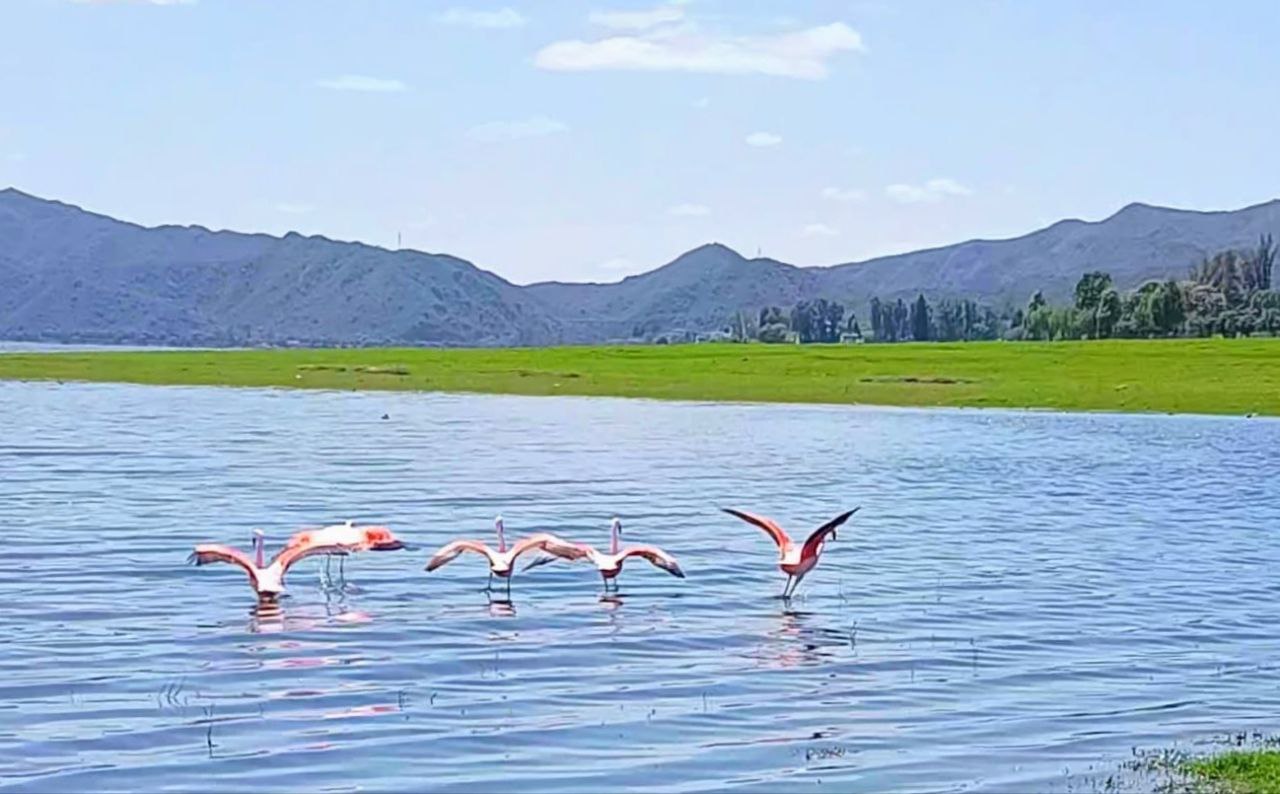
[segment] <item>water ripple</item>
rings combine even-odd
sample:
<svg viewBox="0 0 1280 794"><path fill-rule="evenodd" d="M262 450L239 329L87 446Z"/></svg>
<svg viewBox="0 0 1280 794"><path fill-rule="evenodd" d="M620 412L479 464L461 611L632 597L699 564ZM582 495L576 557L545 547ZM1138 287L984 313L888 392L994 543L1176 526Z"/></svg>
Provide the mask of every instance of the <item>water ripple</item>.
<svg viewBox="0 0 1280 794"><path fill-rule="evenodd" d="M1123 761L1133 747L1272 723L1280 703L1275 528L1280 514L1273 465L1280 422L1205 418L661 403L640 401L0 383L0 502L10 533L0 603L0 786L17 790L553 790L718 791L839 790L958 791L1062 788L1063 772ZM690 576L682 582L640 565L627 569L618 598L603 599L590 571L558 564L516 577L511 604L486 599L483 568L470 558L425 575L425 554L454 535L487 537L499 511L514 534L550 529L591 542L606 543L609 517L622 515L632 541L653 541L675 553ZM350 559L351 593L325 591L315 561L298 566L282 605L257 609L239 571L185 567L190 545L209 540L245 546L257 526L277 544L298 528L347 519L390 524L418 550ZM854 504L864 505L787 610L773 597L783 585L766 536L716 511L732 504L767 513L800 531Z"/></svg>

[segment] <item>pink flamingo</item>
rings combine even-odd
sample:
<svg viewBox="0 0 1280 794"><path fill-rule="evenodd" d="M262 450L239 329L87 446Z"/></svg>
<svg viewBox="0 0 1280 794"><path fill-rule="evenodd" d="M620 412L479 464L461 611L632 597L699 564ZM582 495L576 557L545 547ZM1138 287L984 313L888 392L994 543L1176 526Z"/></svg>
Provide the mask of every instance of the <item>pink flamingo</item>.
<svg viewBox="0 0 1280 794"><path fill-rule="evenodd" d="M269 564L264 563L264 536L261 530L255 529L253 533L254 560L238 549L220 544L199 544L187 560L199 566L220 562L240 566L248 575L250 583L261 602L275 602L285 590L284 578L289 568L297 562L308 557L321 554L346 554L348 549L337 545L324 545L309 541L305 541L292 546L287 546L275 555ZM369 549L399 548L401 544L398 540L375 531L370 533L366 541Z"/></svg>
<svg viewBox="0 0 1280 794"><path fill-rule="evenodd" d="M576 544L583 554L596 568L603 580L606 592L610 591L610 583L616 591L616 579L621 572L625 560L632 557L640 557L676 577L685 578L684 573L673 556L658 547L648 545L630 546L624 549L619 548L619 542L622 532L622 524L619 518L614 517L611 523L610 553L604 554L588 544ZM550 557L535 559L526 569L552 562L556 558Z"/></svg>
<svg viewBox="0 0 1280 794"><path fill-rule="evenodd" d="M387 528L382 526L356 526L353 521L348 520L343 523L297 532L286 542L286 548L307 543L325 546L339 546L349 553L372 550L395 550L408 548ZM340 563L339 579L345 583L345 553L326 554L325 577L326 581L330 581L330 567L332 556L338 556Z"/></svg>
<svg viewBox="0 0 1280 794"><path fill-rule="evenodd" d="M789 577L781 598L790 598L805 575L814 568L824 547L827 535L836 538L836 530L861 508L857 507L831 520L817 529L801 544L796 544L778 524L768 518L732 509L722 509L727 513L763 529L772 538L779 548L779 567Z"/></svg>
<svg viewBox="0 0 1280 794"><path fill-rule="evenodd" d="M531 550L545 551L557 558L578 559L586 553L575 544L550 533L538 533L517 541L509 550L506 544L503 518L499 516L494 520L498 539L498 549L493 549L482 541L463 539L453 541L440 548L426 564L425 570L431 572L452 561L465 552L477 553L486 557L489 565L489 577L485 590L491 592L494 575L505 580L508 597L510 593L511 578L516 560L523 554Z"/></svg>

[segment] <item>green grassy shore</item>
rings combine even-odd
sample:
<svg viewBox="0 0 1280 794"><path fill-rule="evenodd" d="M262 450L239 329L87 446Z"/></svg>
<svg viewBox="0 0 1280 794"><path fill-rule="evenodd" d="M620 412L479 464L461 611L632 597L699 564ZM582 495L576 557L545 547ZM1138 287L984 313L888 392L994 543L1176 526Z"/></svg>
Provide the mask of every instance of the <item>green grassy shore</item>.
<svg viewBox="0 0 1280 794"><path fill-rule="evenodd" d="M1240 794L1280 794L1280 751L1264 749L1234 751L1188 763L1185 769L1193 778L1209 782L1212 790Z"/></svg>
<svg viewBox="0 0 1280 794"><path fill-rule="evenodd" d="M536 349L318 349L0 354L0 379L96 381L165 384L504 393L508 394L621 396L668 399L930 406L1009 407L1084 410L1280 415L1280 339L1215 339L1020 343L935 343L831 346L703 345L540 348Z"/></svg>

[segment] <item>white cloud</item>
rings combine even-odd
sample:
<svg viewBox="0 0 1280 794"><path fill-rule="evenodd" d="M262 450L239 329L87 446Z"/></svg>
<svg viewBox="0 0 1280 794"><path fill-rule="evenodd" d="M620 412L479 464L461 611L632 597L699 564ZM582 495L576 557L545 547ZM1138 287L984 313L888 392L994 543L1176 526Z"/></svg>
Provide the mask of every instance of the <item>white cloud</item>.
<svg viewBox="0 0 1280 794"><path fill-rule="evenodd" d="M839 53L864 50L860 34L845 24L838 22L808 29L754 36L702 33L695 24L658 25L652 29L628 35L618 35L592 41L570 40L555 42L541 49L535 57L535 64L542 69L562 71L622 70L645 71L677 71L732 75L766 75L815 80L825 78L828 73L827 61Z"/></svg>
<svg viewBox="0 0 1280 794"><path fill-rule="evenodd" d="M839 235L839 231L829 225L822 223L812 223L803 227L801 234L807 237L830 237Z"/></svg>
<svg viewBox="0 0 1280 794"><path fill-rule="evenodd" d="M643 31L662 25L681 21L684 17L684 9L676 5L662 5L646 11L606 11L592 12L589 17L590 22L595 25L616 30Z"/></svg>
<svg viewBox="0 0 1280 794"><path fill-rule="evenodd" d="M549 135L567 131L569 127L562 122L541 116L522 120L490 122L473 127L470 132L472 138L484 141L492 141L511 140Z"/></svg>
<svg viewBox="0 0 1280 794"><path fill-rule="evenodd" d="M668 214L675 216L691 217L708 215L711 211L709 207L700 204L685 203L673 206L668 209Z"/></svg>
<svg viewBox="0 0 1280 794"><path fill-rule="evenodd" d="M745 137L745 142L749 145L756 147L770 147L778 145L782 142L782 138L776 134L765 132L755 132Z"/></svg>
<svg viewBox="0 0 1280 794"><path fill-rule="evenodd" d="M357 75L344 75L337 78L316 81L318 86L334 90L382 93L402 92L408 90L408 86L400 80L379 78Z"/></svg>
<svg viewBox="0 0 1280 794"><path fill-rule="evenodd" d="M821 194L824 199L845 202L864 201L867 197L866 191L859 189L849 188L827 187L822 190Z"/></svg>
<svg viewBox="0 0 1280 794"><path fill-rule="evenodd" d="M634 269L635 265L628 259L621 257L615 257L599 264L598 268L602 270L611 271L624 271Z"/></svg>
<svg viewBox="0 0 1280 794"><path fill-rule="evenodd" d="M278 212L296 215L306 214L314 211L315 207L312 205L302 203L282 202L276 204L275 208Z"/></svg>
<svg viewBox="0 0 1280 794"><path fill-rule="evenodd" d="M504 29L520 27L526 24L527 19L515 9L508 7L504 7L495 11L487 11L457 8L452 8L439 15L439 21L450 24L483 29Z"/></svg>
<svg viewBox="0 0 1280 794"><path fill-rule="evenodd" d="M890 198L901 203L930 203L939 201L948 196L967 196L972 194L972 190L951 179L945 178L936 178L927 181L922 185L915 185L900 183L888 185L885 189L885 194Z"/></svg>

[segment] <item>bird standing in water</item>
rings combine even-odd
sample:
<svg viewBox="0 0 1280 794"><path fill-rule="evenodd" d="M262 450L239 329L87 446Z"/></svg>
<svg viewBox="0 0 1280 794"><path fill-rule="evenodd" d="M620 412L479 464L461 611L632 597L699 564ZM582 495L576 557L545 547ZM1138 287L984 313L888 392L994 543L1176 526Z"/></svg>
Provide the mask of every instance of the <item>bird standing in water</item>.
<svg viewBox="0 0 1280 794"><path fill-rule="evenodd" d="M489 564L489 578L485 590L492 591L493 576L506 580L507 595L510 596L511 578L516 560L527 551L538 550L553 555L552 559L557 558L578 559L586 554L575 544L550 533L538 533L517 541L509 550L506 544L504 521L499 515L495 520L495 527L498 538L498 546L496 550L479 540L461 539L453 541L440 548L426 564L425 570L431 572L450 562L465 552L482 554Z"/></svg>
<svg viewBox="0 0 1280 794"><path fill-rule="evenodd" d="M621 572L625 560L632 557L643 558L659 568L676 577L685 578L685 574L673 557L659 547L647 545L631 546L619 549L622 526L620 519L615 517L611 522L610 551L606 555L588 544L574 544L583 552L581 556L585 556L596 568L602 578L606 592L610 591L610 584L616 591L616 579ZM555 558L548 557L533 560L526 569L552 562Z"/></svg>
<svg viewBox="0 0 1280 794"><path fill-rule="evenodd" d="M348 553L342 546L305 541L282 549L274 556L269 564L264 563L264 533L256 528L253 533L254 559L238 549L220 544L198 544L187 560L199 566L215 563L226 563L238 566L247 573L249 581L261 603L275 603L285 590L285 575L292 565L307 557L324 554L341 554ZM373 539L370 548L375 547Z"/></svg>
<svg viewBox="0 0 1280 794"><path fill-rule="evenodd" d="M816 566L828 535L834 540L838 528L861 508L856 507L831 520L810 534L803 544L796 544L781 527L771 519L742 511L727 509L723 511L764 530L777 544L779 551L779 568L789 577L781 598L791 598L802 579Z"/></svg>
<svg viewBox="0 0 1280 794"><path fill-rule="evenodd" d="M336 555L339 559L339 580L345 586L345 557L350 553L373 550L396 550L407 548L388 528L381 526L356 526L353 521L348 520L343 523L297 532L286 542L286 548L308 543L323 546L339 546L345 553L326 553L324 581L327 587L332 582L330 569L331 559Z"/></svg>

